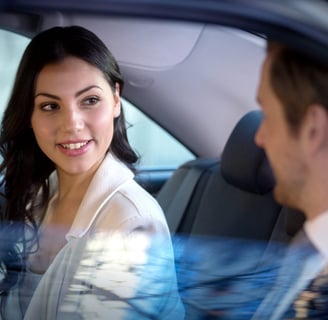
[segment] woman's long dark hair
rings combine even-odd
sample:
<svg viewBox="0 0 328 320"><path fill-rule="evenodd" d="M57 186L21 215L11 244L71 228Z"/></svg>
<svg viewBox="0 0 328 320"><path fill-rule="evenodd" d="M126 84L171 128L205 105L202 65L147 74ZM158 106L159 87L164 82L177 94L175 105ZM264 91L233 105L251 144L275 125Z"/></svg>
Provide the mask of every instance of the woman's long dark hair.
<svg viewBox="0 0 328 320"><path fill-rule="evenodd" d="M6 276L0 285L0 294L6 295L11 286L17 281L17 276L24 267L24 257L28 251L28 242L23 235L27 226L37 232L37 223L34 213L37 206L42 210L46 208L49 196L48 177L55 168L54 163L48 159L38 146L31 127L30 122L34 106L34 97L36 81L41 70L48 64L59 62L68 56L73 56L81 59L101 70L114 92L117 83L122 91L124 83L117 62L106 46L95 34L84 28L77 26L55 27L42 32L32 39L24 53L18 69L12 93L3 117L0 138L0 153L3 159L0 168L0 173L3 177L2 186L5 204L1 209L0 250L0 270ZM119 117L115 119L113 139L109 149L115 156L131 168L138 158L128 143L123 110ZM42 197L35 203L39 191Z"/></svg>

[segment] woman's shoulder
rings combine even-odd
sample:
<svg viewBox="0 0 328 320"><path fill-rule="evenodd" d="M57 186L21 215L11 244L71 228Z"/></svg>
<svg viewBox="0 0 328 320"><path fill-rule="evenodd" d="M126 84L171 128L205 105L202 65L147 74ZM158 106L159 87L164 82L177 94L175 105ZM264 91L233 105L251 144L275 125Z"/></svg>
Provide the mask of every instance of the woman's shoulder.
<svg viewBox="0 0 328 320"><path fill-rule="evenodd" d="M115 205L121 206L122 211L126 211L134 216L139 217L159 219L163 219L164 215L162 210L156 199L142 187L134 180L130 180L130 181L120 188L112 200L112 204Z"/></svg>
<svg viewBox="0 0 328 320"><path fill-rule="evenodd" d="M99 221L105 222L109 226L115 226L118 228L135 228L144 226L148 226L153 228L157 228L168 230L166 220L163 212L156 199L137 183L135 180L132 179L124 184L113 196L104 207Z"/></svg>

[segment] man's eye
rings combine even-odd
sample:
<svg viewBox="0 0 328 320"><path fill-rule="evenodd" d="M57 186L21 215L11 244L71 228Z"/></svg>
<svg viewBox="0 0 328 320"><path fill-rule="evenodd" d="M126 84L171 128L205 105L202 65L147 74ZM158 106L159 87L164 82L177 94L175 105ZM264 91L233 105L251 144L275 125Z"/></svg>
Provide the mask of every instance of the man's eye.
<svg viewBox="0 0 328 320"><path fill-rule="evenodd" d="M95 96L91 96L93 97L89 97L83 100L83 104L88 105L94 105L100 101L99 97Z"/></svg>

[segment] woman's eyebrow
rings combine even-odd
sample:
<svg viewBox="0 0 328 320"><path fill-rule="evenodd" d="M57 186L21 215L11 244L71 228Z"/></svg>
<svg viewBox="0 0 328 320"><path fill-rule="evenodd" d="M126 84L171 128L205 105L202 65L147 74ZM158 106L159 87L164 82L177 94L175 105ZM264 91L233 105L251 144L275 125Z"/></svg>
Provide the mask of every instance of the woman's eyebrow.
<svg viewBox="0 0 328 320"><path fill-rule="evenodd" d="M33 97L36 98L39 96L43 96L53 99L59 100L61 99L57 96L52 94L41 92L39 93L38 93Z"/></svg>
<svg viewBox="0 0 328 320"><path fill-rule="evenodd" d="M103 91L103 90L100 86L94 85L92 85L78 91L75 95L75 97L77 97L86 92L94 88L97 88ZM39 96L44 96L53 99L60 100L60 97L57 96L49 93L42 92L35 94L34 98L37 98Z"/></svg>
<svg viewBox="0 0 328 320"><path fill-rule="evenodd" d="M92 86L89 86L79 91L75 94L75 97L77 97L82 94L94 88L97 88L103 91L103 90L100 86L94 85L90 85Z"/></svg>

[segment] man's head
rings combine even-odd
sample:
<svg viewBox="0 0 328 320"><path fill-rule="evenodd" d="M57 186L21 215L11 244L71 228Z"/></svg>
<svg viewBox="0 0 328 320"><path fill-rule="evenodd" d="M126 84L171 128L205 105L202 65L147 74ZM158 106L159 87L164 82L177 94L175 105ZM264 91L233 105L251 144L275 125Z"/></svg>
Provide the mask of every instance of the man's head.
<svg viewBox="0 0 328 320"><path fill-rule="evenodd" d="M257 144L265 149L273 170L276 180L276 185L274 191L277 200L285 205L303 210L316 211L307 199L314 190L322 188L322 183L319 178L319 170L327 170L323 166L324 162L328 164L328 67L300 53L274 42L269 42L267 51L267 55L262 67L261 77L258 89L258 100L263 112L264 117L255 139ZM327 194L328 192L328 178L327 180Z"/></svg>
<svg viewBox="0 0 328 320"><path fill-rule="evenodd" d="M272 89L281 102L286 119L291 129L296 133L309 107L315 104L323 106L328 112L328 67L313 59L286 47L276 42L269 41L267 48L267 55L271 56L272 62L270 69L270 81Z"/></svg>

